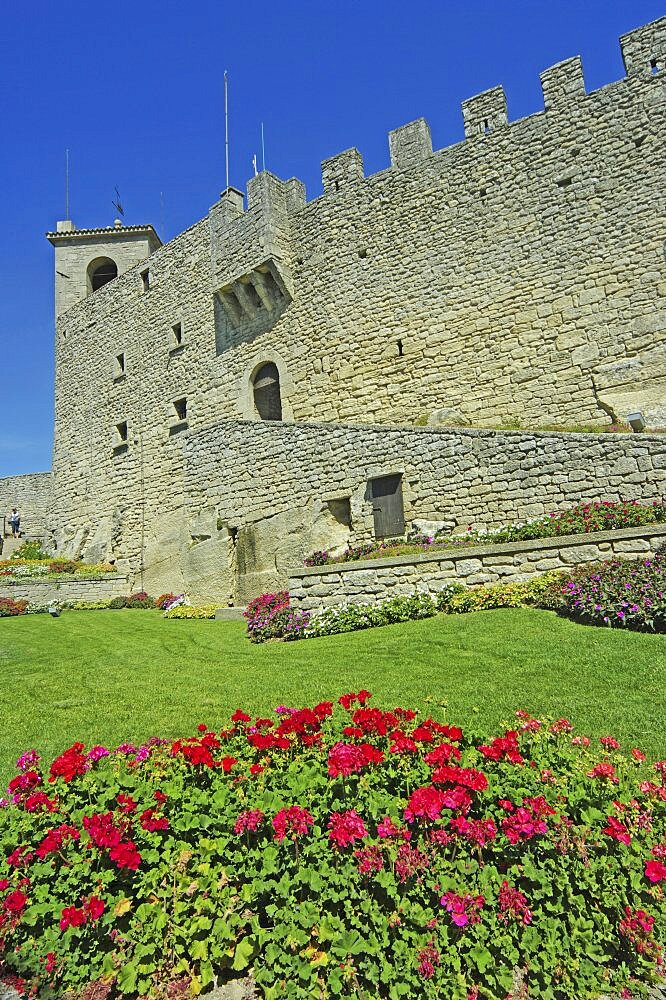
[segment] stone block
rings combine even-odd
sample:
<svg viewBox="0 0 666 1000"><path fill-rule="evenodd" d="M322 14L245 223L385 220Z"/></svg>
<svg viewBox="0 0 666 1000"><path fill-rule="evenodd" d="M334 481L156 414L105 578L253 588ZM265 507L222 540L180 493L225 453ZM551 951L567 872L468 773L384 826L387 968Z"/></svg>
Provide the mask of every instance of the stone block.
<svg viewBox="0 0 666 1000"><path fill-rule="evenodd" d="M651 551L651 546L649 541L642 539L628 539L626 540L618 540L613 543L613 548L616 553L643 553Z"/></svg>
<svg viewBox="0 0 666 1000"><path fill-rule="evenodd" d="M598 547L593 544L584 544L564 548L560 550L560 555L563 562L569 565L576 565L580 563L597 561L602 557Z"/></svg>

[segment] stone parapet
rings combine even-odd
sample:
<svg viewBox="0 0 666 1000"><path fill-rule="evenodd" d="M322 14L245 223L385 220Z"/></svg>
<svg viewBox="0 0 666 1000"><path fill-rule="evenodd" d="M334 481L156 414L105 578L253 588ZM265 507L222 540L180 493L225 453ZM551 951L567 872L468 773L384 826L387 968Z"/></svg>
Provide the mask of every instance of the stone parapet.
<svg viewBox="0 0 666 1000"><path fill-rule="evenodd" d="M617 557L645 558L666 544L666 524L639 527L516 542L465 547L413 555L333 564L306 568L290 574L289 587L292 603L305 611L347 603L360 604L397 596L405 596L417 591L435 594L454 581L470 585L524 581L547 571L572 569L579 565Z"/></svg>

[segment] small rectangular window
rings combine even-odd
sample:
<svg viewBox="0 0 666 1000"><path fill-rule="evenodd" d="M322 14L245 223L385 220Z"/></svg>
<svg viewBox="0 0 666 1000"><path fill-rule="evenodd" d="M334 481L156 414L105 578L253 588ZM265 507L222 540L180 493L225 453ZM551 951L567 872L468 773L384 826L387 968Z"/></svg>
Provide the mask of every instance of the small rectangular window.
<svg viewBox="0 0 666 1000"><path fill-rule="evenodd" d="M143 292L147 292L150 287L150 274L149 269L145 269L145 270L141 272L142 286Z"/></svg>
<svg viewBox="0 0 666 1000"><path fill-rule="evenodd" d="M174 349L182 346L183 338L182 323L178 322L171 327L171 347Z"/></svg>
<svg viewBox="0 0 666 1000"><path fill-rule="evenodd" d="M178 420L183 421L187 419L187 402L186 398L180 398L182 399L175 400L173 404L176 416Z"/></svg>
<svg viewBox="0 0 666 1000"><path fill-rule="evenodd" d="M112 447L114 455L120 455L125 454L128 450L128 425L127 421L121 421L114 426L112 438Z"/></svg>
<svg viewBox="0 0 666 1000"><path fill-rule="evenodd" d="M126 353L122 352L115 357L114 373L114 377L119 378L125 374L125 354Z"/></svg>

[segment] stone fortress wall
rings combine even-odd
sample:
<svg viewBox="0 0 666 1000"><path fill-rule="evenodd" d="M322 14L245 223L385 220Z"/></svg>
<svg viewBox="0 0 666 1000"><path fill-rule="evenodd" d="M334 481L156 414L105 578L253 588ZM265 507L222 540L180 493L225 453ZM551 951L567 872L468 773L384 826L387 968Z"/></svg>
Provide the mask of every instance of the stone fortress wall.
<svg viewBox="0 0 666 1000"><path fill-rule="evenodd" d="M568 60L542 73L545 111L510 124L501 87L472 98L463 105L465 141L433 153L426 121L413 122L389 134L391 167L366 179L359 151L350 150L323 162L323 196L307 203L302 183L262 173L249 182L245 209L242 193L229 190L201 221L97 291L60 312L56 332L56 433L54 449L53 528L61 551L95 560L112 557L147 589L210 583L235 572L234 512L230 501L265 463L254 449L282 439L276 424L237 431L236 420L258 421L251 382L259 366L272 361L279 371L284 421L415 425L432 419L455 424L540 426L608 422L640 409L652 427L666 426L666 164L661 154L666 124L666 17L622 37L627 78L586 95L579 59ZM183 446L189 437L214 427L211 443L245 433L244 468L210 473L219 487L219 542L212 562L198 544L208 533L190 484L202 480L190 456L184 473ZM56 301L63 301L62 281L79 280L84 261L69 235L56 234ZM123 229L100 232L98 249L110 257L127 236ZM263 485L277 491L293 453L274 460L275 479ZM305 444L319 454L322 444L310 430ZM599 481L599 494L615 487ZM421 437L403 443L423 447Z"/></svg>
<svg viewBox="0 0 666 1000"><path fill-rule="evenodd" d="M2 518L7 518L15 506L21 515L21 531L30 537L43 535L50 520L50 509L52 485L52 473L44 472L0 478L0 534L2 529ZM10 531L8 523L6 523L6 532Z"/></svg>
<svg viewBox="0 0 666 1000"><path fill-rule="evenodd" d="M401 473L405 521L408 526L420 521L445 521L454 530L526 520L583 500L657 499L666 493L666 435L524 433L471 430L285 423L229 422L191 436L186 449L185 487L192 524L192 549L201 567L226 559L230 590L236 585L235 597L243 601L280 587L311 551L373 539L373 504L368 492L369 479ZM201 573L188 584L200 596L223 597L225 592L205 593L214 581Z"/></svg>

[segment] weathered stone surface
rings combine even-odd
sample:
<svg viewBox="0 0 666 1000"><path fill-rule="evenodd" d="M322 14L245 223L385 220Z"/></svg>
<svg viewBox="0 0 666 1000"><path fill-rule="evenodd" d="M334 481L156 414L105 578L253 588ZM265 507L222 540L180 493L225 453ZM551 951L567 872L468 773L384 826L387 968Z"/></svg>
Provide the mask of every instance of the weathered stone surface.
<svg viewBox="0 0 666 1000"><path fill-rule="evenodd" d="M61 604L66 602L83 601L99 601L119 596L129 595L129 584L126 576L109 574L108 578L97 580L45 580L27 578L15 584L0 583L0 597L8 597L15 600L22 599L37 604L44 605L52 603Z"/></svg>
<svg viewBox="0 0 666 1000"><path fill-rule="evenodd" d="M471 586L495 582L520 582L551 569L566 569L589 562L598 562L601 543L609 547L606 557L630 552L637 556L656 551L666 543L666 525L649 525L642 528L623 529L580 536L568 536L474 548L474 558L469 558L470 551L447 552L439 556L433 552L417 559L407 556L381 560L381 565L365 562L347 563L335 566L335 587L327 593L326 606L345 603L367 603L368 597L378 600L393 596L397 592L396 581L400 581L400 593L411 593L419 589L436 595L452 578ZM313 580L325 581L327 567L320 567L320 574L315 577L302 570L291 575L289 585L293 604L308 611L322 606L317 591L321 585L313 585ZM445 576L440 569L444 563L453 566L453 573ZM362 587L357 584L361 576L364 581ZM575 537L581 540L579 544L572 544ZM505 559L503 564L498 563L498 558Z"/></svg>

